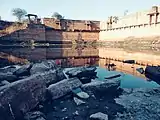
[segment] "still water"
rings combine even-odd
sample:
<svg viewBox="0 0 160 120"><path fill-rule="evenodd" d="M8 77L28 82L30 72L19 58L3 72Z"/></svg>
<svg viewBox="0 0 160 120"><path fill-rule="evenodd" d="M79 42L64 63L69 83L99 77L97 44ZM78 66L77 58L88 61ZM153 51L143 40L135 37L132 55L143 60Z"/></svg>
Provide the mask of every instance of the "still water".
<svg viewBox="0 0 160 120"><path fill-rule="evenodd" d="M0 48L0 67L3 67L8 65L19 64L24 64L30 62L38 62L38 61L51 59L56 60L56 63L65 68L79 66L83 66L87 64L97 66L97 75L99 80L105 80L105 77L119 74L122 76L120 77L115 79L120 79L121 81L121 87L126 88L150 88L157 87L160 85L155 82L151 80L149 80L143 75L142 75L136 71L136 68L140 68L141 67L145 68L146 65L160 65L160 49L156 48L126 48L120 47L116 48L102 47L92 46L92 47L65 45L58 45L60 46L48 47L29 47L25 48L21 47L17 48L18 47L8 47ZM137 64L131 64L121 62L124 60L128 60L130 59L135 60ZM110 64L113 63L116 65L114 69L108 70L106 66L104 65L109 64Z"/></svg>

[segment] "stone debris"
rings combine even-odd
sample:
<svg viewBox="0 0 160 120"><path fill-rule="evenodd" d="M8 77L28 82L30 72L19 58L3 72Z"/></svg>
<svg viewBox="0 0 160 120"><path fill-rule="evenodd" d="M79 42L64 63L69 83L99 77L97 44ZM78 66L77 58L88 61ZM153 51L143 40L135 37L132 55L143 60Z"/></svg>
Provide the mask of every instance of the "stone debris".
<svg viewBox="0 0 160 120"><path fill-rule="evenodd" d="M76 104L77 105L85 104L85 102L84 101L79 99L75 97L74 98L73 97L74 101Z"/></svg>
<svg viewBox="0 0 160 120"><path fill-rule="evenodd" d="M46 120L46 116L41 112L40 111L36 111L34 112L29 112L25 114L24 119L27 120Z"/></svg>
<svg viewBox="0 0 160 120"><path fill-rule="evenodd" d="M88 93L84 92L78 92L76 95L80 98L85 99L89 98L89 97Z"/></svg>
<svg viewBox="0 0 160 120"><path fill-rule="evenodd" d="M68 69L63 69L57 66L53 60L45 60L40 63L30 64L25 65L16 67L14 66L8 66L4 68L0 68L0 120L15 120L19 119L30 120L53 120L51 119L59 120L63 119L66 120L70 120L74 119L79 120L106 120L110 119L117 120L160 120L160 88L137 89L124 89L120 88L120 80L110 79L101 81L96 78L96 67L79 67Z"/></svg>
<svg viewBox="0 0 160 120"><path fill-rule="evenodd" d="M93 114L90 116L90 120L108 120L108 115L100 112Z"/></svg>

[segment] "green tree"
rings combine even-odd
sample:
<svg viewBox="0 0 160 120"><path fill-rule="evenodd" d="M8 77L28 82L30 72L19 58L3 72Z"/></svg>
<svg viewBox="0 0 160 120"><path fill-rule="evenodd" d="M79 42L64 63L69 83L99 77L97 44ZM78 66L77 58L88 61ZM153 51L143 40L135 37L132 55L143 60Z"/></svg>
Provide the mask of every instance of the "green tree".
<svg viewBox="0 0 160 120"><path fill-rule="evenodd" d="M22 21L22 17L23 19L27 13L26 10L19 8L16 8L12 9L12 15L18 18L17 19L20 23Z"/></svg>
<svg viewBox="0 0 160 120"><path fill-rule="evenodd" d="M63 16L57 12L54 12L52 16L53 18L60 19L64 19L64 16Z"/></svg>

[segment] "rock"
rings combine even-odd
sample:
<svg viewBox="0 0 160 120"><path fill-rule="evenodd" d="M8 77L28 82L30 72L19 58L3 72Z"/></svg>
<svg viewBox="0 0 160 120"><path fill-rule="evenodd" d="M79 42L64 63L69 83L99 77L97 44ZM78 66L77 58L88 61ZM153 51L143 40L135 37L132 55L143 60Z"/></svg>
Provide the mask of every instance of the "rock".
<svg viewBox="0 0 160 120"><path fill-rule="evenodd" d="M79 87L82 85L81 81L77 78L72 78L70 79L66 79L59 82L51 85L47 88L48 92L52 97L52 100L57 99L63 96L68 94L69 93L73 91L71 90Z"/></svg>
<svg viewBox="0 0 160 120"><path fill-rule="evenodd" d="M33 65L31 64L27 64L29 65L25 65L20 68L14 72L13 71L13 75L16 75L17 77L24 76L29 76L30 74L30 69L31 69Z"/></svg>
<svg viewBox="0 0 160 120"><path fill-rule="evenodd" d="M18 78L14 75L11 73L0 73L0 81L6 80L10 82L13 82L17 80Z"/></svg>
<svg viewBox="0 0 160 120"><path fill-rule="evenodd" d="M52 60L47 60L45 61L44 61L40 63L35 63L31 69L30 72L32 75L38 73L42 73L46 71L52 70L56 70L58 67L54 61Z"/></svg>
<svg viewBox="0 0 160 120"><path fill-rule="evenodd" d="M20 119L23 115L24 114L37 106L39 102L45 100L46 86L45 81L39 76L37 76L35 75L19 81L14 82L8 85L4 86L0 88L0 116L2 116L5 120L9 120Z"/></svg>
<svg viewBox="0 0 160 120"><path fill-rule="evenodd" d="M37 75L41 76L41 80L42 78L45 82L47 86L51 84L53 84L59 81L57 78L57 74L55 70L53 71L54 70L49 70L51 71L47 71L42 73L37 73Z"/></svg>
<svg viewBox="0 0 160 120"><path fill-rule="evenodd" d="M76 110L73 114L73 115L78 116L79 114L78 110L77 112Z"/></svg>
<svg viewBox="0 0 160 120"><path fill-rule="evenodd" d="M125 112L121 115L118 115L116 118L116 120L120 119L123 120L127 120L131 119L136 120L159 120L160 118L160 99L160 88L136 88L132 90L130 89L124 89L124 91L120 97L115 99L116 103L121 105L125 108L127 112ZM128 92L128 91L132 91L133 92ZM121 117L122 116L124 117Z"/></svg>
<svg viewBox="0 0 160 120"><path fill-rule="evenodd" d="M91 79L87 77L83 77L81 79L80 77L80 81L82 82L82 84L90 83L91 81Z"/></svg>
<svg viewBox="0 0 160 120"><path fill-rule="evenodd" d="M60 80L58 81L65 79L66 79L66 77L62 69L56 69L57 76L57 80Z"/></svg>
<svg viewBox="0 0 160 120"><path fill-rule="evenodd" d="M78 68L73 68L67 71L66 72L67 76L68 74L70 78L75 77L81 78L84 77L91 77L96 76L96 72L94 71L98 68L94 67L76 67Z"/></svg>
<svg viewBox="0 0 160 120"><path fill-rule="evenodd" d="M108 120L108 115L100 112L97 113L93 114L90 116L90 119L92 120Z"/></svg>
<svg viewBox="0 0 160 120"><path fill-rule="evenodd" d="M65 108L61 110L63 111L61 112L66 112L67 110L67 108Z"/></svg>
<svg viewBox="0 0 160 120"><path fill-rule="evenodd" d="M0 82L0 86L2 86L10 84L8 81L5 80Z"/></svg>
<svg viewBox="0 0 160 120"><path fill-rule="evenodd" d="M80 98L85 99L89 98L89 97L88 93L84 92L78 92L76 95Z"/></svg>
<svg viewBox="0 0 160 120"><path fill-rule="evenodd" d="M75 105L79 105L78 106L82 104L85 104L85 102L75 97L73 98L75 103L77 104Z"/></svg>
<svg viewBox="0 0 160 120"><path fill-rule="evenodd" d="M95 93L96 92L97 93L104 92L108 94L112 94L111 95L115 93L117 93L117 89L120 85L120 81L118 80L110 80L98 81L96 80L90 83L84 84L83 84L81 88L83 88L81 89L87 92L91 92Z"/></svg>
<svg viewBox="0 0 160 120"><path fill-rule="evenodd" d="M33 112L29 112L25 114L24 119L27 120L45 120L46 119L45 115L41 112L40 111L37 111Z"/></svg>
<svg viewBox="0 0 160 120"><path fill-rule="evenodd" d="M13 65L11 66L7 66L3 68L0 68L0 73L6 73L10 72L12 73L21 67L17 65Z"/></svg>

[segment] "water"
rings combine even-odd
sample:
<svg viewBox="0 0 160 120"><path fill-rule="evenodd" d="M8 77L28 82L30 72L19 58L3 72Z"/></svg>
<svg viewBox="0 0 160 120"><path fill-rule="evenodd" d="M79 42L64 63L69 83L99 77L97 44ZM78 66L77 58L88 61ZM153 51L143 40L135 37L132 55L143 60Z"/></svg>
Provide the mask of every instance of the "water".
<svg viewBox="0 0 160 120"><path fill-rule="evenodd" d="M117 78L113 78L116 80L116 79L121 80L121 82L120 87L123 88L154 88L159 86L160 85L153 81L148 81L144 78L137 77L130 74L128 74L121 72L113 71L109 71L103 68L98 67L97 71L97 75L99 80L105 80L105 77L110 75L114 75L121 74L121 77Z"/></svg>
<svg viewBox="0 0 160 120"><path fill-rule="evenodd" d="M114 79L118 79L121 80L121 87L126 88L151 88L160 86L156 82L147 80L144 75L140 74L135 70L140 67L146 68L144 67L148 64L153 65L160 65L160 53L158 48L141 48L135 49L119 47L119 48L100 47L94 46L95 47L89 46L91 47L79 46L66 45L64 46L61 45L57 46L51 47L23 48L9 47L0 48L0 67L3 67L8 65L19 64L24 64L30 62L35 62L43 60L50 59L56 60L57 64L59 64L61 67L70 68L68 67L83 66L87 64L97 66L97 75L99 80L103 80L108 76L112 75L121 74L121 77ZM106 63L108 64L113 63L117 66L109 72L105 65ZM132 59L136 61L136 64L131 64L123 63L122 60L126 60L128 59Z"/></svg>

